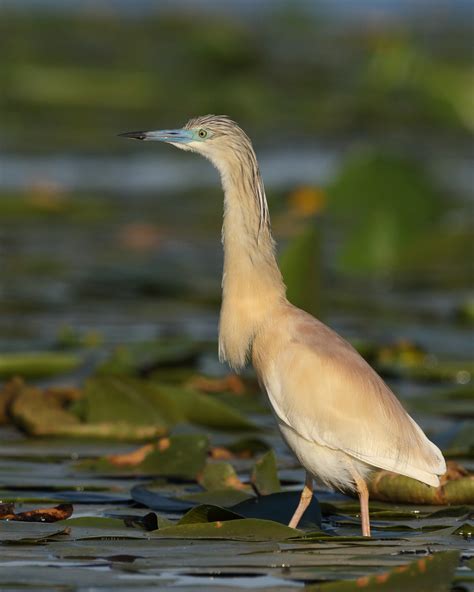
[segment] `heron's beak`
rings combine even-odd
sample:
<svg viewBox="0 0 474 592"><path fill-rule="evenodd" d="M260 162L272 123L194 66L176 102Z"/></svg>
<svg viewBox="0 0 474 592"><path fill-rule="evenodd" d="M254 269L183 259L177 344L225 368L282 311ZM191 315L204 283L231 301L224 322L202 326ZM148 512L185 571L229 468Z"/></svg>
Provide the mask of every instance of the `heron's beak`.
<svg viewBox="0 0 474 592"><path fill-rule="evenodd" d="M140 140L153 141L158 141L170 143L187 143L193 141L193 134L192 130L180 129L174 130L144 131L128 132L119 134L119 136Z"/></svg>

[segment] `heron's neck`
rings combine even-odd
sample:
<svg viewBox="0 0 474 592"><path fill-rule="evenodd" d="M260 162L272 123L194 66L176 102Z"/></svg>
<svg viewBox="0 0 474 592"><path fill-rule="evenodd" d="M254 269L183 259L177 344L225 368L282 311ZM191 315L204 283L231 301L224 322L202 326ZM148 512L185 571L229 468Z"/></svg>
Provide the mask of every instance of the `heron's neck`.
<svg viewBox="0 0 474 592"><path fill-rule="evenodd" d="M219 340L219 353L221 360L226 360L234 369L245 366L256 332L271 316L272 312L285 298L285 288L275 257L274 243L271 233L263 185L258 174L259 188L255 187L255 177L245 177L241 167L237 176L221 173L225 195L223 228L224 262L223 278L222 282L223 294L220 319Z"/></svg>

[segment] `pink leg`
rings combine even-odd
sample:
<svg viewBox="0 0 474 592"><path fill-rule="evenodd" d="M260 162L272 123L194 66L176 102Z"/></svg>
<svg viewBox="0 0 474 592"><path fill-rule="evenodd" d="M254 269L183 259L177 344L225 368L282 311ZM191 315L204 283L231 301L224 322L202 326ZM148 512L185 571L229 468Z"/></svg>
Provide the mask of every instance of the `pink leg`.
<svg viewBox="0 0 474 592"><path fill-rule="evenodd" d="M362 536L370 537L371 535L370 529L369 506L369 495L367 486L363 478L353 469L352 474L353 478L356 485L360 503L361 516L362 530Z"/></svg>
<svg viewBox="0 0 474 592"><path fill-rule="evenodd" d="M299 503L296 509L294 514L289 523L289 527L296 528L299 523L302 516L307 508L311 502L313 494L313 478L307 471L306 476L305 485L302 491Z"/></svg>

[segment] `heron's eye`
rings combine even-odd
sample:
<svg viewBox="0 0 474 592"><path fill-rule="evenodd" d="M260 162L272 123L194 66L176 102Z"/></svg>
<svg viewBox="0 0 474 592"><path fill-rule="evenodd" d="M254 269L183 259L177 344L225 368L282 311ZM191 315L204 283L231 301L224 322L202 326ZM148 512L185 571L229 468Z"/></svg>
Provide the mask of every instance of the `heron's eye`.
<svg viewBox="0 0 474 592"><path fill-rule="evenodd" d="M203 129L200 129L198 133L199 137L201 138L205 138L207 135L207 131Z"/></svg>

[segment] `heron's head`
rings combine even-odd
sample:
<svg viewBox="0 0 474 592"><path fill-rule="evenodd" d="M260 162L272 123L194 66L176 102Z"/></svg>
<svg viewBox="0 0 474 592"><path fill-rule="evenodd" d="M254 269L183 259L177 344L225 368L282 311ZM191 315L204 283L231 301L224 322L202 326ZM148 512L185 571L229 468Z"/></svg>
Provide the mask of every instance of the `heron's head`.
<svg viewBox="0 0 474 592"><path fill-rule="evenodd" d="M227 161L231 160L232 156L252 149L250 140L243 130L227 116L207 115L191 119L182 129L129 132L119 135L130 138L147 141L158 141L168 143L181 149L199 153L209 159L218 167Z"/></svg>

